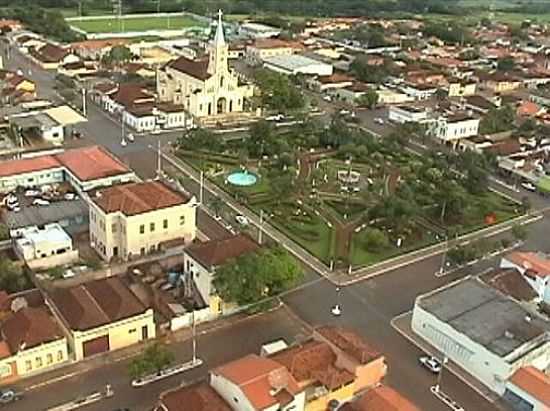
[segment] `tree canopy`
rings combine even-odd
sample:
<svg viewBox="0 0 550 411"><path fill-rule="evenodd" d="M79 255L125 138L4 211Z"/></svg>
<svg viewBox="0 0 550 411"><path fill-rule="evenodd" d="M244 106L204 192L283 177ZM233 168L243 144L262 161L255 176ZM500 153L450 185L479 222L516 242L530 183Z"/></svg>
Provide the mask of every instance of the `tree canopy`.
<svg viewBox="0 0 550 411"><path fill-rule="evenodd" d="M156 343L146 348L147 349L140 356L131 361L129 365L129 371L131 378L139 378L149 374L156 373L162 370L170 365L174 362L175 358L174 354L163 345Z"/></svg>
<svg viewBox="0 0 550 411"><path fill-rule="evenodd" d="M261 91L261 100L263 105L273 110L281 112L286 112L289 110L294 110L303 108L305 104L305 99L301 92L290 80L287 76L265 69L256 70L255 76L255 80Z"/></svg>
<svg viewBox="0 0 550 411"><path fill-rule="evenodd" d="M303 276L302 270L298 263L287 251L280 247L275 247L243 255L217 269L213 282L215 288L219 296L225 301L234 302L240 305L245 305L257 302L266 297L277 295L295 285Z"/></svg>
<svg viewBox="0 0 550 411"><path fill-rule="evenodd" d="M9 260L4 258L0 258L0 289L4 290L9 293L13 293L18 292L30 287L30 283L27 277L23 271L22 267Z"/></svg>

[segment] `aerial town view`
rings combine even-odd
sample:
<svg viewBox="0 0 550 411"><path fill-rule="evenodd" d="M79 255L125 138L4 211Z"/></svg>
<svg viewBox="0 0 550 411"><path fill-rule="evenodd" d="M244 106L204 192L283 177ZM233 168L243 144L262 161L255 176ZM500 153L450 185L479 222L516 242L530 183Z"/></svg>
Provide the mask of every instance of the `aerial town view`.
<svg viewBox="0 0 550 411"><path fill-rule="evenodd" d="M18 411L550 411L550 0L0 0L0 409Z"/></svg>

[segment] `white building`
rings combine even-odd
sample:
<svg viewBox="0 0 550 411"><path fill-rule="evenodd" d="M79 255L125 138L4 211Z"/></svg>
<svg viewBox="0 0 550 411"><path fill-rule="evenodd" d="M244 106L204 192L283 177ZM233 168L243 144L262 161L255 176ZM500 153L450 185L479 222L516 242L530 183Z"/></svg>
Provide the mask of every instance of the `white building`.
<svg viewBox="0 0 550 411"><path fill-rule="evenodd" d="M500 264L501 268L515 268L523 275L526 280L537 293L540 300L550 304L550 259L545 255L541 253L529 252L521 252L513 252L507 255L502 259Z"/></svg>
<svg viewBox="0 0 550 411"><path fill-rule="evenodd" d="M40 228L35 226L26 228L19 231L20 237L15 240L15 250L19 257L25 260L30 267L35 268L47 268L71 263L78 260L78 251L73 249L72 239L59 224L53 223Z"/></svg>
<svg viewBox="0 0 550 411"><path fill-rule="evenodd" d="M458 140L478 135L480 122L480 118L475 117L467 114L455 114L448 116L440 116L432 125L432 132L434 136L446 142L455 142Z"/></svg>
<svg viewBox="0 0 550 411"><path fill-rule="evenodd" d="M261 39L276 37L281 33L281 29L271 26L263 24L250 22L249 23L245 23L239 26L239 31L244 34L256 39L260 38Z"/></svg>
<svg viewBox="0 0 550 411"><path fill-rule="evenodd" d="M305 411L305 389L301 389L292 374L281 364L271 359L252 354L221 366L210 372L210 386L229 404L232 409L241 411Z"/></svg>
<svg viewBox="0 0 550 411"><path fill-rule="evenodd" d="M423 107L419 107L402 105L398 105L394 106L390 106L388 110L388 120L399 124L412 123L423 123L429 121L429 113L427 109Z"/></svg>
<svg viewBox="0 0 550 411"><path fill-rule="evenodd" d="M306 75L329 76L333 74L333 66L329 64L307 57L295 54L293 55L280 55L264 58L263 62L263 66L268 69L287 75L293 75L302 74Z"/></svg>
<svg viewBox="0 0 550 411"><path fill-rule="evenodd" d="M550 364L550 340L548 332L549 324L528 311L515 301L475 278L468 277L416 298L412 320L412 330L460 367L476 378L491 390L501 395L505 392L508 379L520 368L531 365L540 370L546 369Z"/></svg>
<svg viewBox="0 0 550 411"><path fill-rule="evenodd" d="M412 97L416 100L424 100L428 99L434 95L437 91L437 87L429 84L415 84L407 83L402 86L402 91L406 94Z"/></svg>

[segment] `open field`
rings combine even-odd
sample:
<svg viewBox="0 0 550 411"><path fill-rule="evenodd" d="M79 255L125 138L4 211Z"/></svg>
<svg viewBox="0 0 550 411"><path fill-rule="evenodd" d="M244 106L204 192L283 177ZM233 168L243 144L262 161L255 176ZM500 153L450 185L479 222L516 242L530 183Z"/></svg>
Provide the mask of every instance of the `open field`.
<svg viewBox="0 0 550 411"><path fill-rule="evenodd" d="M121 32L143 31L152 30L174 30L192 27L204 27L205 24L188 16L179 16L143 17L135 17L119 19L115 17L80 21L76 20L72 20L67 23L88 33Z"/></svg>

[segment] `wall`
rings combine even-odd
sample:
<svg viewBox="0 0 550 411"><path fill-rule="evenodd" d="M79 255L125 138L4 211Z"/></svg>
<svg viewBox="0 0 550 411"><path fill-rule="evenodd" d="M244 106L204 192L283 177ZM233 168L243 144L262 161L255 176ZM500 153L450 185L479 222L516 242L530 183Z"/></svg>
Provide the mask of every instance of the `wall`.
<svg viewBox="0 0 550 411"><path fill-rule="evenodd" d="M353 381L352 383L330 392L326 395L321 396L306 403L305 408L306 411L326 411L328 408L328 403L332 400L337 400L342 403L353 398L354 393L358 391L355 388Z"/></svg>
<svg viewBox="0 0 550 411"><path fill-rule="evenodd" d="M156 118L154 115L136 116L127 111L123 111L123 119L124 123L138 132L151 131L155 129L156 125Z"/></svg>
<svg viewBox="0 0 550 411"><path fill-rule="evenodd" d="M78 250L73 250L60 254L52 255L47 257L31 260L26 261L27 265L34 270L44 269L73 263L79 260L79 254Z"/></svg>
<svg viewBox="0 0 550 411"><path fill-rule="evenodd" d="M170 327L171 331L175 331L182 328L191 326L194 318L195 324L203 323L213 318L209 307L208 307L192 312L188 312L183 315L176 317L172 318L170 322Z"/></svg>
<svg viewBox="0 0 550 411"><path fill-rule="evenodd" d="M62 143L64 138L64 133L63 126L59 125L61 126L55 126L48 129L42 130L42 135L43 139L49 142L58 143Z"/></svg>
<svg viewBox="0 0 550 411"><path fill-rule="evenodd" d="M427 119L427 111L412 112L399 107L393 107L393 106L389 108L388 119L397 123L402 124L409 122L420 122Z"/></svg>
<svg viewBox="0 0 550 411"><path fill-rule="evenodd" d="M24 376L28 374L33 374L46 371L50 368L62 363L68 361L67 341L65 337L61 338L61 339L26 350L20 351L16 356L17 369L20 376ZM29 365L32 367L29 369ZM51 358L51 363L49 362Z"/></svg>
<svg viewBox="0 0 550 411"><path fill-rule="evenodd" d="M550 407L546 406L530 394L519 387L510 382L506 386L507 390L512 392L526 401L532 405L533 407L532 411L550 411Z"/></svg>
<svg viewBox="0 0 550 411"><path fill-rule="evenodd" d="M80 360L84 358L83 347L84 342L106 335L109 335L109 343L111 351L129 346L138 343L141 339L142 334L141 329L143 326L147 326L149 339L155 338L156 332L152 309L147 309L143 314L139 315L100 327L85 331L72 331L72 335L75 359ZM136 330L133 332L129 331Z"/></svg>
<svg viewBox="0 0 550 411"><path fill-rule="evenodd" d="M254 407L250 403L247 398L241 390L241 389L223 377L215 374L212 370L210 374L210 384L216 391L228 404L232 408L239 411L256 411Z"/></svg>
<svg viewBox="0 0 550 411"><path fill-rule="evenodd" d="M26 187L40 186L48 184L55 184L63 182L64 180L63 172L64 168L60 167L50 169L4 177L0 178L0 192L8 192L16 188L17 186Z"/></svg>
<svg viewBox="0 0 550 411"><path fill-rule="evenodd" d="M437 137L447 141L465 138L478 135L480 119L468 119L468 120L456 122L448 123L446 121L442 121L438 126L436 132Z"/></svg>

